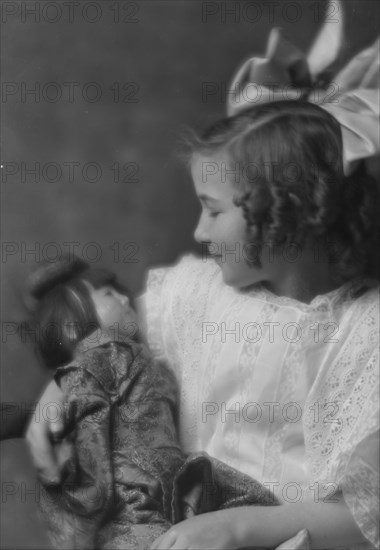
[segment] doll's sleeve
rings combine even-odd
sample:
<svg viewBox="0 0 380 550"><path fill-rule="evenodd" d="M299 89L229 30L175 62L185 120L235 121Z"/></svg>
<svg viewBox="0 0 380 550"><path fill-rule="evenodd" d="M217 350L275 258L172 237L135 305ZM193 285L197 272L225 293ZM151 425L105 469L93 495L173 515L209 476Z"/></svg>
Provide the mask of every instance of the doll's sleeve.
<svg viewBox="0 0 380 550"><path fill-rule="evenodd" d="M65 396L64 407L69 419L69 423L75 426L74 455L72 463L68 465L68 472L61 487L62 495L62 506L70 515L74 515L76 548L91 548L95 546L97 532L102 521L111 508L113 499L113 478L111 461L110 420L111 411L109 394L101 382L87 369L82 367L81 363L74 363L62 370L56 377ZM92 356L93 362L102 362L98 369L109 369L107 357L100 354Z"/></svg>

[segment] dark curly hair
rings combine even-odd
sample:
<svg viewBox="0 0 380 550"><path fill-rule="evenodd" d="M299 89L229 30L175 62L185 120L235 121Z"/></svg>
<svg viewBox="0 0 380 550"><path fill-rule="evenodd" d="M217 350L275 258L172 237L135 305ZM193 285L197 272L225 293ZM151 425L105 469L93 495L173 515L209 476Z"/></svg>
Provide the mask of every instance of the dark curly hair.
<svg viewBox="0 0 380 550"><path fill-rule="evenodd" d="M323 246L327 253L328 261L335 267L338 278L344 281L359 275L373 275L375 268L373 258L376 248L377 189L375 180L367 174L362 163L349 178L343 174L342 137L340 125L334 117L317 105L304 101L279 101L252 107L235 116L221 120L191 142L190 161L195 153L210 157L220 153L227 153L230 162L235 163L235 177L232 183L237 190L235 204L241 206L247 225L247 242L261 246L265 240L273 244L297 242L301 244L308 238L319 247Z"/></svg>

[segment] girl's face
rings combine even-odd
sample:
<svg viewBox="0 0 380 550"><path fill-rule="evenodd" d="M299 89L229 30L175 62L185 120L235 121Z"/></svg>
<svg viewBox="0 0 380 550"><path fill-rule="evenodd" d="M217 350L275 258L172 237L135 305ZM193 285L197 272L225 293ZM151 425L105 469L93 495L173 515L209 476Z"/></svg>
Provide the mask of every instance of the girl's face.
<svg viewBox="0 0 380 550"><path fill-rule="evenodd" d="M233 202L236 192L232 185L231 180L234 176L234 163L228 162L228 157L220 155L211 158L197 155L193 158L191 169L195 190L202 207L201 215L194 234L195 240L207 247L210 254L220 267L225 284L241 288L272 278L271 267L262 254L261 259L262 267L258 268L247 264L246 259L253 259L258 251L246 243L246 224L241 207L236 206ZM228 173L228 169L233 171Z"/></svg>
<svg viewBox="0 0 380 550"><path fill-rule="evenodd" d="M98 319L101 329L105 330L116 329L123 333L131 333L131 326L134 325L137 327L137 315L130 305L129 298L125 295L120 293L114 288L108 285L95 289L93 286L86 282Z"/></svg>

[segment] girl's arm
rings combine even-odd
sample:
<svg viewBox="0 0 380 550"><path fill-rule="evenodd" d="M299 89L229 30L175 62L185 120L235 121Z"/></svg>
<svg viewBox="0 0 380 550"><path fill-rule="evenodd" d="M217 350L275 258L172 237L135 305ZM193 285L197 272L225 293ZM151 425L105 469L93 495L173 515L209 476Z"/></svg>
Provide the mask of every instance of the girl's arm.
<svg viewBox="0 0 380 550"><path fill-rule="evenodd" d="M311 547L315 549L354 546L367 542L351 515L341 495L335 495L336 502L327 503L323 502L299 502L270 507L254 506L248 506L213 512L194 517L176 525L156 541L151 548L155 550L188 550L192 548L203 549L234 549L250 547L269 548L274 548L294 536L303 529L308 529L311 541Z"/></svg>
<svg viewBox="0 0 380 550"><path fill-rule="evenodd" d="M240 529L242 546L247 546L254 541L255 545L267 547L275 547L294 536L301 530L305 528L309 531L312 549L331 548L345 546L355 546L367 542L354 520L341 494L333 496L337 502L306 502L289 503L275 507L271 507L267 510L263 507L259 507L256 514L254 509L246 507L241 510L240 523ZM238 510L234 508L236 519L239 517Z"/></svg>

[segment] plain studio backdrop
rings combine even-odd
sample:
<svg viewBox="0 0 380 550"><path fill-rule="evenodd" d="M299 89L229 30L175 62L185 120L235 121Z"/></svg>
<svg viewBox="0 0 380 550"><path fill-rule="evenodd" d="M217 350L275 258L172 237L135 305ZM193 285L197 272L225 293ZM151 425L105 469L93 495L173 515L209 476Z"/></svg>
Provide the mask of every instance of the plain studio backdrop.
<svg viewBox="0 0 380 550"><path fill-rule="evenodd" d="M191 235L199 212L188 173L176 156L177 141L187 127L201 129L224 115L226 95L230 79L239 64L249 56L264 54L269 30L279 25L294 43L306 53L323 22L326 1L279 2L247 1L95 1L3 1L1 6L2 34L2 212L2 320L1 401L18 403L21 407L35 400L47 375L36 362L31 351L16 334L15 326L26 314L21 296L24 279L36 262L57 257L63 252L74 251L98 267L110 267L136 292L142 289L146 270L152 266L171 263L184 251L197 250ZM1 443L2 530L1 548L47 548L48 544L36 515L38 486L24 441L11 440ZM374 0L344 0L345 34L343 51L332 69L339 69L354 54L372 42L378 33L379 3ZM333 26L336 15L331 7L328 16Z"/></svg>

